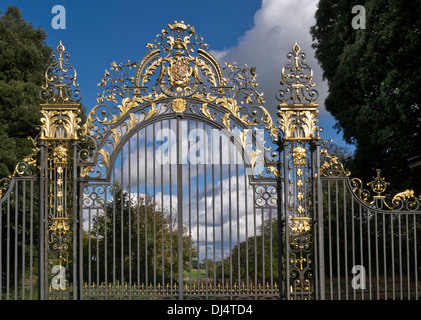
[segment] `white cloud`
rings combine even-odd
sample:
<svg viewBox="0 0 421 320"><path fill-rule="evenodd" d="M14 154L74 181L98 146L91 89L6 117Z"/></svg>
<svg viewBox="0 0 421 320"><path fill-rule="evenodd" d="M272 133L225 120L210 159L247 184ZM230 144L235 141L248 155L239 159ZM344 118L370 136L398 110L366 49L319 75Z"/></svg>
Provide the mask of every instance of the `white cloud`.
<svg viewBox="0 0 421 320"><path fill-rule="evenodd" d="M306 61L314 71L316 89L319 93L319 109L324 113L324 100L327 94L327 84L322 79L322 72L314 55L314 51L311 47L311 36L308 31L315 22L314 16L318 0L263 0L261 8L254 15L254 27L245 32L235 47L230 48L219 51L214 50L210 52L217 58L221 65L225 62L237 62L238 67L246 64L257 68L258 90L264 92L264 97L267 102L265 106L276 120L276 107L279 102L275 98L275 94L280 88L281 72L282 68L287 62L286 54L290 51L296 40L307 57Z"/></svg>
<svg viewBox="0 0 421 320"><path fill-rule="evenodd" d="M195 245L199 247L199 260L205 258L207 247L207 257L213 259L214 250L215 248L215 259L219 260L222 256L227 257L230 251L241 242L250 237L261 234L260 227L264 221L270 217L267 209L255 209L254 201L255 196L253 188L249 188L249 181L240 166L237 176L237 165L231 165L231 176L226 168L222 169L222 180L220 174L220 167L216 166L214 173L214 180L212 180L212 165L206 165L207 171L207 180L205 184L203 167L197 177L197 171L192 172L193 179L188 183L183 185L182 197L178 197L176 184L169 192L169 187L162 190L156 187L154 195L152 189L148 189L149 195L154 199L156 210L164 209L174 220L177 225L178 209L178 203L182 200L183 216L183 221L187 234L190 234ZM92 201L88 194L84 194L86 206L83 211L83 227L86 233L94 227L93 218L104 214L103 204L112 202L112 197L109 193L106 202L103 193L100 197L101 201ZM143 200L145 195L142 191L136 192L137 185L132 187L131 196L133 205L137 204L138 199ZM276 205L271 212L272 218L276 218Z"/></svg>
<svg viewBox="0 0 421 320"><path fill-rule="evenodd" d="M139 185L141 191L146 187L150 190L154 185L159 191L162 186L176 185L177 181L177 132L168 130L168 126L164 124L162 128L165 132L161 131L161 125L156 125L154 135L150 126L139 131L139 135L133 135L130 140L130 146L127 142L115 159L114 179L118 181L126 188L130 185L131 191ZM227 164L233 165L238 164L243 168L242 150L232 144L224 133L207 125L196 133L194 129L187 133L187 121L183 120L182 125L183 131L181 148L182 162L182 184L187 186L191 178L197 175L204 175L204 164L214 164L219 167L221 162L224 173L228 170ZM246 153L253 151L261 151L257 155L257 160L253 169L257 173L262 169L264 151L260 145L254 145L246 144ZM147 129L147 143L145 146L145 133ZM249 156L245 161L250 162ZM250 136L246 138L251 140Z"/></svg>

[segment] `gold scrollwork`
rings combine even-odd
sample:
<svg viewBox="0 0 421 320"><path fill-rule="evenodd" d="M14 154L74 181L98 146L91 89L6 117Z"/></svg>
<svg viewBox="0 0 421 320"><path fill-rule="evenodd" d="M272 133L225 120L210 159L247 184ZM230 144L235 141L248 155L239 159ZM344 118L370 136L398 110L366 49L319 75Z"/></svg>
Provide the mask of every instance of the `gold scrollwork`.
<svg viewBox="0 0 421 320"><path fill-rule="evenodd" d="M414 190L406 190L404 191L399 193L394 196L392 200L392 203L394 203L398 201L402 201L412 199L416 200L416 198L414 194ZM421 197L420 198L421 200Z"/></svg>
<svg viewBox="0 0 421 320"><path fill-rule="evenodd" d="M294 104L295 106L299 106L304 103L309 106L318 107L314 102L318 96L317 91L311 88L315 85L313 82L313 71L307 64L305 59L306 57L305 53L302 53L299 45L298 45L296 41L292 48L292 51L287 54L289 64L283 67L281 74L282 78L281 85L287 85L286 89L281 89L278 93L279 97L277 97L281 104L282 105Z"/></svg>
<svg viewBox="0 0 421 320"><path fill-rule="evenodd" d="M52 53L51 57L54 62L46 69L45 76L45 84L40 92L40 98L47 104L64 104L78 103L82 97L79 88L77 90L78 84L76 84L77 74L75 69L69 62L70 54L66 51L64 46L61 41L57 47L55 52Z"/></svg>
<svg viewBox="0 0 421 320"><path fill-rule="evenodd" d="M324 160L320 168L320 172L321 176L327 177L330 176L334 176L338 177L345 176L347 177L351 175L350 171L346 169L337 156L329 154L327 147L327 143L331 141L330 139L325 141L321 139L322 143L323 143L323 147L320 152L321 154L324 158Z"/></svg>
<svg viewBox="0 0 421 320"><path fill-rule="evenodd" d="M308 217L294 217L290 219L292 222L290 228L293 232L299 235L301 235L310 231L311 229L310 222L310 218Z"/></svg>
<svg viewBox="0 0 421 320"><path fill-rule="evenodd" d="M50 105L42 105L41 115L42 113L41 124L42 122L40 140L78 140L78 132L80 120L79 113L80 113L78 105L61 106L57 107Z"/></svg>
<svg viewBox="0 0 421 320"><path fill-rule="evenodd" d="M311 108L307 109L303 108L297 109L291 106L286 107L279 105L278 108L278 113L279 117L278 120L279 128L283 133L283 140L287 141L290 140L302 141L307 140L316 140L321 138L318 135L318 128L316 124L318 123L318 119L316 119L317 113L318 115L318 110Z"/></svg>
<svg viewBox="0 0 421 320"><path fill-rule="evenodd" d="M103 164L106 166L107 169L109 166L109 152L105 150L102 149L98 151L102 156L103 158L101 163L100 164L100 165Z"/></svg>
<svg viewBox="0 0 421 320"><path fill-rule="evenodd" d="M63 164L67 163L68 149L64 145L60 144L54 148L53 151L53 162L56 164Z"/></svg>
<svg viewBox="0 0 421 320"><path fill-rule="evenodd" d="M12 174L7 177L0 179L0 199L2 198L4 193L9 187L12 178L18 176L33 176L32 167L39 171L39 166L37 163L37 156L40 152L40 148L38 145L37 139L33 139L32 137L28 137L32 144L32 152L28 155L23 158L21 162L16 165Z"/></svg>
<svg viewBox="0 0 421 320"><path fill-rule="evenodd" d="M97 104L88 114L86 122L79 131L79 136L86 140L88 136L96 143L94 154L90 158L92 162L87 162L82 174L85 178L93 172L99 178L107 174L110 158L117 145L134 127L151 118L171 112L178 113L189 113L202 116L221 125L231 132L241 126L243 130L252 127L265 129L268 134L262 142L263 150L271 150L265 143L269 139L279 138L279 131L270 114L261 104L264 104L263 93L257 92L256 68L240 68L233 64L226 64L226 68L230 71L229 77L224 77L218 61L208 52L202 37L190 26L182 22L175 22L167 26L156 37L155 42L147 45L149 51L140 62L112 63L110 69L104 73L104 77L98 85L105 89L98 95ZM86 167L105 167L92 170Z"/></svg>
<svg viewBox="0 0 421 320"><path fill-rule="evenodd" d="M66 263L71 235L71 230L69 222L71 217L70 212L69 202L66 200L69 194L71 188L67 183L69 180L68 174L69 160L69 144L67 140L55 141L51 142L51 148L49 152L48 184L49 188L48 196L49 204L47 208L48 236L48 254L51 268L55 265L63 266Z"/></svg>
<svg viewBox="0 0 421 320"><path fill-rule="evenodd" d="M408 189L391 196L386 194L386 190L390 183L386 181L384 177L381 176L381 170L377 169L372 181L366 183L376 195L370 196L370 191L363 188L363 184L361 180L357 178L351 179L351 185L356 196L368 205L375 206L379 209L384 209L400 211L410 210L416 210L421 208L421 196L415 196L414 190L410 190Z"/></svg>
<svg viewBox="0 0 421 320"><path fill-rule="evenodd" d="M292 151L293 165L305 165L306 163L306 157L307 157L306 153L306 149L301 146L298 146L292 149Z"/></svg>
<svg viewBox="0 0 421 320"><path fill-rule="evenodd" d="M384 196L382 195L385 191L388 185L390 185L390 183L385 181L385 178L380 176L381 170L377 168L376 173L377 173L376 177L372 177L375 178L370 182L367 185L371 187L374 193L375 192L376 193L375 197L383 198Z"/></svg>

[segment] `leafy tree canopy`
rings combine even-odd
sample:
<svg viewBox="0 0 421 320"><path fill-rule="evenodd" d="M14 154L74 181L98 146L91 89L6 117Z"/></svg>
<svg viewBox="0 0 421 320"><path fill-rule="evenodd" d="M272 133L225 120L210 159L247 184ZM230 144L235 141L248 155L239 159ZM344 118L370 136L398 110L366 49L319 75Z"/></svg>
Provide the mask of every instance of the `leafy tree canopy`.
<svg viewBox="0 0 421 320"><path fill-rule="evenodd" d="M311 29L316 56L323 70L323 77L328 81L329 91L325 104L326 108L336 119L336 128L343 133L346 142L357 145L351 169L353 176L357 176L368 182L375 174L376 167L382 169L382 174L395 190L412 188L421 193L421 168L408 169L408 159L421 154L421 56L419 52L421 45L421 1L368 0L364 2L349 0L320 0L316 14L316 23ZM363 5L366 13L366 29L353 29L351 21L357 15L351 11L354 5Z"/></svg>
<svg viewBox="0 0 421 320"><path fill-rule="evenodd" d="M32 143L26 138L37 136L36 126L40 123L40 101L38 95L44 80L44 73L50 62L49 56L52 50L45 42L47 35L41 27L34 27L31 23L24 20L19 9L14 6L9 6L4 14L0 16L0 142L0 177L6 177L12 173L17 163L22 161L23 157L31 153Z"/></svg>

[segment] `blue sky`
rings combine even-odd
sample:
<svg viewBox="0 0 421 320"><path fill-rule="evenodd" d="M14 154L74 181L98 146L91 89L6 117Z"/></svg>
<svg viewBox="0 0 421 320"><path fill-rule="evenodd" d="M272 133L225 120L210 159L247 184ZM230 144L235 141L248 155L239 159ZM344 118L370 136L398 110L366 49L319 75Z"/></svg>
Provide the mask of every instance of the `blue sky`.
<svg viewBox="0 0 421 320"><path fill-rule="evenodd" d="M105 0L101 1L61 0L45 0L39 1L17 0L13 1L1 0L0 11L5 12L8 5L15 5L19 7L25 19L35 26L42 26L48 35L47 44L55 49L61 39L71 56L70 61L77 70L79 87L83 94L82 101L88 111L96 104L95 99L100 90L97 85L111 62L139 61L147 52L146 43L152 42L164 27L176 20L192 25L209 45L209 49L220 61L235 62L257 67L259 90L264 92L267 103L266 107L275 118L277 101L273 98L275 93L279 89L280 71L287 61L285 56L296 40L307 54L307 61L314 70L316 86L320 95L318 101L320 105L319 124L324 129L323 138L331 138L340 145L344 145L341 134L337 134L333 128L334 120L324 109L323 102L327 92L327 84L322 80L320 67L315 59L308 30L313 23L317 0L262 0L166 1ZM54 29L51 22L56 14L51 12L54 5L62 5L66 10L66 29Z"/></svg>

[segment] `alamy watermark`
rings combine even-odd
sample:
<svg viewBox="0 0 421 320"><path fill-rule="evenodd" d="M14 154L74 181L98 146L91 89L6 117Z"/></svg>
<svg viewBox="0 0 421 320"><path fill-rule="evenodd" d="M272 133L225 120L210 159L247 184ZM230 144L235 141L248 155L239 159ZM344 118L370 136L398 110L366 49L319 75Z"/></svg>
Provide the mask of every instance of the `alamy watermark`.
<svg viewBox="0 0 421 320"><path fill-rule="evenodd" d="M60 5L55 5L54 7L53 5L51 12L52 14L56 14L53 18L51 22L51 24L52 28L56 30L61 29L66 29L66 10L64 6Z"/></svg>
<svg viewBox="0 0 421 320"><path fill-rule="evenodd" d="M67 286L66 272L66 268L64 266L60 265L54 265L51 272L56 275L52 278L52 280L51 285L54 290L66 290Z"/></svg>
<svg viewBox="0 0 421 320"><path fill-rule="evenodd" d="M366 29L366 11L364 6L360 5L354 5L352 9L352 14L357 14L357 15L353 17L351 24L353 28L353 29L357 30L358 29Z"/></svg>
<svg viewBox="0 0 421 320"><path fill-rule="evenodd" d="M358 289L362 289L362 290L366 289L366 271L364 266L360 265L356 265L352 268L351 273L355 275L354 276L352 279L351 284L352 288L356 290Z"/></svg>
<svg viewBox="0 0 421 320"><path fill-rule="evenodd" d="M231 131L225 129L221 130L213 128L209 130L201 128L195 128L189 131L180 129L179 136L176 131L169 128L162 128L155 133L155 156L156 161L159 165L178 164L204 165L209 164L246 164L246 174L253 175L261 174L264 170L264 156L265 152L264 141L264 129L246 130L235 129Z"/></svg>

